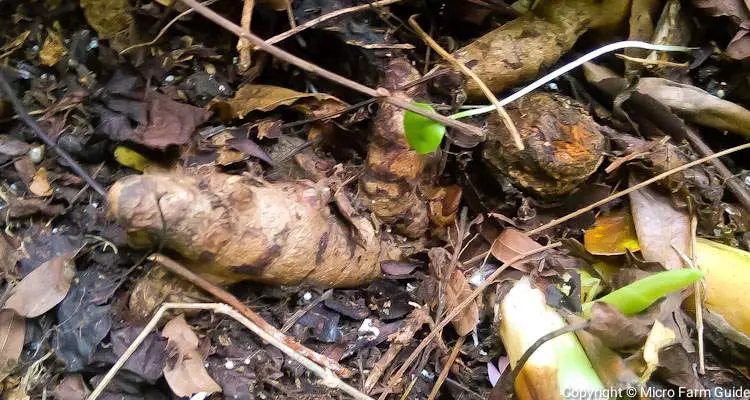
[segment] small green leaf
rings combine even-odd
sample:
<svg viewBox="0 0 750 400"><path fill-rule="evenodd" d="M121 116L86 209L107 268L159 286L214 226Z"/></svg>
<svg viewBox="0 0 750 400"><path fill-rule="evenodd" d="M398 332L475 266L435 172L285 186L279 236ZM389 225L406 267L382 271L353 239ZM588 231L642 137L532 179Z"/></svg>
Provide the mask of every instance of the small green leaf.
<svg viewBox="0 0 750 400"><path fill-rule="evenodd" d="M428 118L407 110L404 114L404 129L407 141L419 154L426 154L436 151L440 145L446 130L445 126ZM414 102L413 104L419 107L430 111L434 111L430 104Z"/></svg>

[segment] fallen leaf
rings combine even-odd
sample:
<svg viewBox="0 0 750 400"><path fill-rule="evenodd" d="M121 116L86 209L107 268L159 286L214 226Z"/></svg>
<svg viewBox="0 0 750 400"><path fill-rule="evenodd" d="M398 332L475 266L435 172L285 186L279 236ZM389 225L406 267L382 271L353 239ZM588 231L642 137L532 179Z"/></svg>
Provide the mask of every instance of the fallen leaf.
<svg viewBox="0 0 750 400"><path fill-rule="evenodd" d="M629 210L618 210L606 215L599 215L596 219L595 225L584 232L584 246L587 251L595 255L620 255L625 254L627 250L636 251L640 249L640 246Z"/></svg>
<svg viewBox="0 0 750 400"><path fill-rule="evenodd" d="M14 199L4 207L0 207L0 220L4 220L7 218L20 218L25 217L39 213L49 216L56 216L61 215L66 211L64 206L57 204L53 205L42 199L38 198L23 198L21 199Z"/></svg>
<svg viewBox="0 0 750 400"><path fill-rule="evenodd" d="M322 93L304 93L281 87L268 85L245 84L238 89L233 98L227 101L234 117L242 118L247 114L254 111L262 111L267 112L281 106L288 106L296 103L298 108L307 115L314 114L318 108L325 107L330 111L334 111L345 108L347 104L335 97Z"/></svg>
<svg viewBox="0 0 750 400"><path fill-rule="evenodd" d="M265 153L261 147L252 140L245 138L240 137L238 138L237 137L227 140L226 144L232 148L241 152L249 156L262 160L270 165L274 164L272 159Z"/></svg>
<svg viewBox="0 0 750 400"><path fill-rule="evenodd" d="M36 173L36 168L33 163L29 156L25 156L19 158L14 161L14 166L24 184L28 186L31 184Z"/></svg>
<svg viewBox="0 0 750 400"><path fill-rule="evenodd" d="M696 392L705 388L695 374L693 368L694 364L688 353L680 343L675 343L661 348L659 352L659 366L655 374L661 379L677 387L685 388Z"/></svg>
<svg viewBox="0 0 750 400"><path fill-rule="evenodd" d="M133 373L153 384L162 376L165 363L167 341L156 332L151 332L129 358L122 368ZM112 348L114 356L118 357L122 356L130 345L138 336L144 327L131 326L127 326L120 329L111 331L110 335Z"/></svg>
<svg viewBox="0 0 750 400"><path fill-rule="evenodd" d="M381 270L384 274L392 276L409 276L418 266L417 264L392 260L384 260L380 262Z"/></svg>
<svg viewBox="0 0 750 400"><path fill-rule="evenodd" d="M44 41L41 49L39 53L40 61L42 65L51 66L57 64L62 56L64 55L65 51L64 43L60 34L51 29L48 29L48 34Z"/></svg>
<svg viewBox="0 0 750 400"><path fill-rule="evenodd" d="M0 49L0 53L8 53L4 55L9 55L12 51L16 50L22 46L30 35L31 31L27 30L18 35L17 37L10 41L7 41Z"/></svg>
<svg viewBox="0 0 750 400"><path fill-rule="evenodd" d="M282 135L281 124L282 126L282 120L264 120L257 123L257 138L260 139L268 138L273 139L277 138Z"/></svg>
<svg viewBox="0 0 750 400"><path fill-rule="evenodd" d="M17 249L9 243L4 234L0 234L0 276L6 276L6 278L8 274L14 274L16 270L16 264L19 258L19 254Z"/></svg>
<svg viewBox="0 0 750 400"><path fill-rule="evenodd" d="M126 34L133 21L130 11L130 6L128 0L81 0L80 5L84 12L84 15L87 21L97 32L102 39L109 39L122 36Z"/></svg>
<svg viewBox="0 0 750 400"><path fill-rule="evenodd" d="M649 187L645 187L629 194L630 202L635 228L643 257L647 261L660 263L667 269L683 268L683 261L679 252L686 255L691 254L690 248L691 238L690 217L686 211L675 209L670 198ZM639 182L635 177L631 176L630 181L631 187Z"/></svg>
<svg viewBox="0 0 750 400"><path fill-rule="evenodd" d="M21 156L27 153L31 148L31 146L25 142L14 138L8 135L0 135L0 154L1 154L13 157Z"/></svg>
<svg viewBox="0 0 750 400"><path fill-rule="evenodd" d="M114 157L117 162L124 166L134 169L138 171L143 172L147 165L152 162L145 157L136 151L124 146L117 146L114 151Z"/></svg>
<svg viewBox="0 0 750 400"><path fill-rule="evenodd" d="M57 256L44 263L23 278L13 290L12 294L5 304L3 308L15 310L20 315L27 318L33 318L41 315L50 310L64 299L70 288L72 280L75 276L75 266L72 253L65 253Z"/></svg>
<svg viewBox="0 0 750 400"><path fill-rule="evenodd" d="M212 113L201 108L178 102L163 94L149 91L145 99L148 117L146 123L139 123L134 130L127 115L101 107L96 110L99 114L100 122L97 129L107 135L114 140L121 141L129 140L147 146L158 149L164 149L171 145L180 145L188 143L197 127L207 121L211 117ZM137 121L130 117L135 123Z"/></svg>
<svg viewBox="0 0 750 400"><path fill-rule="evenodd" d="M41 197L45 197L50 196L54 193L50 185L48 175L46 169L42 167L37 170L28 189L35 195Z"/></svg>
<svg viewBox="0 0 750 400"><path fill-rule="evenodd" d="M85 400L91 392L84 381L83 377L79 374L66 374L60 383L55 386L54 393L55 399L60 400Z"/></svg>
<svg viewBox="0 0 750 400"><path fill-rule="evenodd" d="M472 290L465 276L460 270L456 269L448 281L448 285L446 289L446 306L449 311L454 309L471 295ZM479 322L479 308L475 300L466 307L463 310L456 318L451 321L458 335L463 336L472 332Z"/></svg>
<svg viewBox="0 0 750 400"><path fill-rule="evenodd" d="M615 307L609 304L602 302L597 302L592 305L590 320L591 326L587 330L595 335L609 348L614 350L621 349L631 349L641 346L645 341L649 334L655 318L648 316L635 316L627 317Z"/></svg>
<svg viewBox="0 0 750 400"><path fill-rule="evenodd" d="M490 251L493 256L504 263L506 263L518 256L524 254L542 247L541 245L518 230L510 227L503 230L493 243ZM533 267L528 261L521 263L516 263L513 267L521 270L525 272L530 272ZM534 257L530 257L532 260Z"/></svg>
<svg viewBox="0 0 750 400"><path fill-rule="evenodd" d="M659 365L659 353L662 348L675 342L677 336L674 331L664 326L658 319L654 324L644 346L643 353L643 358L646 363L646 370L641 377L642 381L648 380L653 372L656 370Z"/></svg>
<svg viewBox="0 0 750 400"><path fill-rule="evenodd" d="M174 393L181 397L190 396L199 392L221 392L221 388L209 375L203 363L203 359L198 351L199 339L185 320L184 313L167 322L161 334L168 339L167 349L169 353L169 358L163 371L166 381Z"/></svg>
<svg viewBox="0 0 750 400"><path fill-rule="evenodd" d="M53 343L57 359L63 362L66 371L71 372L80 371L89 364L98 346L110 331L112 315L112 305L106 304L119 283L111 276L103 275L98 268L90 268L84 271L79 271L67 295L57 308L57 321L66 321L58 327Z"/></svg>
<svg viewBox="0 0 750 400"><path fill-rule="evenodd" d="M2 382L10 373L15 366L20 357L23 347L25 337L26 325L24 318L18 315L12 310L2 310L0 313L0 382Z"/></svg>
<svg viewBox="0 0 750 400"><path fill-rule="evenodd" d="M724 16L731 18L733 22L744 28L750 28L750 13L746 4L743 0L692 0L695 7L702 9L708 14L715 17Z"/></svg>
<svg viewBox="0 0 750 400"><path fill-rule="evenodd" d="M748 36L749 30L740 30L732 39L727 46L726 50L726 54L730 57L737 60L744 60L750 57L750 36Z"/></svg>

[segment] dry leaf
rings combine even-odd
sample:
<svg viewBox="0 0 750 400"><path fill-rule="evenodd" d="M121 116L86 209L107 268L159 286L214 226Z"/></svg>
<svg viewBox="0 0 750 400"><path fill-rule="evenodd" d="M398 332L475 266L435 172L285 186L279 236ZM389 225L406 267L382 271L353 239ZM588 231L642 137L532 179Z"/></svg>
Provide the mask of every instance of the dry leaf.
<svg viewBox="0 0 750 400"><path fill-rule="evenodd" d="M0 313L0 383L8 376L20 357L24 343L26 323L24 319L12 310L2 310Z"/></svg>
<svg viewBox="0 0 750 400"><path fill-rule="evenodd" d="M31 146L25 142L12 137L8 135L0 135L0 154L8 156L15 157L23 155L27 153L31 148Z"/></svg>
<svg viewBox="0 0 750 400"><path fill-rule="evenodd" d="M710 15L715 17L726 16L730 18L738 25L744 28L750 28L750 13L746 4L743 0L692 0L693 4L698 8L700 8Z"/></svg>
<svg viewBox="0 0 750 400"><path fill-rule="evenodd" d="M726 50L726 54L730 57L737 60L744 60L750 57L750 36L748 36L749 30L740 30L733 38L727 46Z"/></svg>
<svg viewBox="0 0 750 400"><path fill-rule="evenodd" d="M675 342L677 336L674 331L664 326L658 319L654 324L644 346L643 353L643 358L647 366L645 371L641 378L644 381L649 379L651 375L659 365L659 353L661 349Z"/></svg>
<svg viewBox="0 0 750 400"><path fill-rule="evenodd" d="M624 315L615 307L609 304L601 302L597 302L592 306L590 319L591 325L589 331L596 336L609 348L614 350L621 349L630 349L641 346L647 338L654 320L652 316L634 316L628 317Z"/></svg>
<svg viewBox="0 0 750 400"><path fill-rule="evenodd" d="M97 32L102 39L108 39L125 36L133 21L130 12L130 6L127 0L81 0L80 5L84 12L84 15L87 21Z"/></svg>
<svg viewBox="0 0 750 400"><path fill-rule="evenodd" d="M51 196L53 193L52 189L50 185L47 172L45 168L39 168L34 175L31 183L29 186L29 190L35 195L41 197Z"/></svg>
<svg viewBox="0 0 750 400"><path fill-rule="evenodd" d="M454 270L453 274L448 282L446 293L446 305L448 310L454 309L462 302L471 295L472 291L463 273L458 270ZM455 319L451 321L458 335L463 336L471 333L479 322L479 310L476 300L468 305Z"/></svg>
<svg viewBox="0 0 750 400"><path fill-rule="evenodd" d="M649 187L645 187L629 194L631 209L635 228L643 257L647 261L661 263L667 269L683 268L683 263L680 253L687 255L691 254L690 248L691 238L690 217L686 211L675 209L670 198ZM637 184L637 180L631 176L630 181L630 186Z"/></svg>
<svg viewBox="0 0 750 400"><path fill-rule="evenodd" d="M163 372L169 386L176 395L181 397L190 396L199 392L221 392L221 388L209 375L203 363L203 358L198 351L199 339L185 320L184 313L168 322L162 331L162 335L168 339L168 346L169 358Z"/></svg>
<svg viewBox="0 0 750 400"><path fill-rule="evenodd" d="M584 246L587 251L595 255L621 255L626 253L626 250L637 251L640 247L630 212L627 210L619 210L606 215L601 215L596 218L595 225L584 232Z"/></svg>
<svg viewBox="0 0 750 400"><path fill-rule="evenodd" d="M54 391L55 399L60 400L85 400L91 392L84 381L83 377L79 374L69 374L64 377L60 383L56 385Z"/></svg>
<svg viewBox="0 0 750 400"><path fill-rule="evenodd" d="M48 34L39 53L40 61L42 65L51 66L57 64L65 52L64 44L61 35L54 31L55 30L48 29Z"/></svg>
<svg viewBox="0 0 750 400"><path fill-rule="evenodd" d="M490 251L493 256L504 263L508 262L520 255L542 247L539 243L528 237L516 229L512 228L505 228L500 234L493 243ZM513 267L528 273L532 267L526 262L524 263L516 263Z"/></svg>
<svg viewBox="0 0 750 400"><path fill-rule="evenodd" d="M241 118L247 114L254 111L262 111L267 112L281 106L288 106L294 104L303 112L308 115L313 114L319 108L325 108L330 111L334 111L345 108L348 105L335 97L322 93L304 93L281 87L268 85L245 84L239 88L232 99L228 100L228 104L231 109L233 116Z"/></svg>
<svg viewBox="0 0 750 400"><path fill-rule="evenodd" d="M22 279L14 289L12 294L5 304L3 308L15 310L20 315L27 318L33 318L43 314L51 309L64 299L70 288L72 280L75 276L75 266L73 262L73 253L63 253L42 264Z"/></svg>
<svg viewBox="0 0 750 400"><path fill-rule="evenodd" d="M15 269L16 263L19 258L18 250L9 243L3 234L0 234L0 276L6 276L9 274L15 274Z"/></svg>

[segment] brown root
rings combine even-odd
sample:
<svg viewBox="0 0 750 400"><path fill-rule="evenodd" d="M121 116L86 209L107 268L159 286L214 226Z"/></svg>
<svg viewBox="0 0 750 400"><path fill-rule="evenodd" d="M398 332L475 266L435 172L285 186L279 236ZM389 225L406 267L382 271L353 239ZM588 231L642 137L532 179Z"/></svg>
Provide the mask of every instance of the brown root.
<svg viewBox="0 0 750 400"><path fill-rule="evenodd" d="M427 229L429 221L426 202L420 198L417 190L425 164L425 157L415 152L407 142L403 126L404 110L389 104L383 103L373 121L373 129L368 151L365 171L360 180L360 186L369 201L367 205L379 220L396 228L398 232L413 238L422 236ZM393 90L419 78L419 74L407 60L397 59L391 62L385 75L384 85L386 89ZM391 94L410 101L412 92L398 91L394 90Z"/></svg>
<svg viewBox="0 0 750 400"><path fill-rule="evenodd" d="M226 284L247 280L283 285L306 283L331 287L347 287L360 285L376 278L380 272L378 260L380 245L376 239L363 246L357 243L349 228L330 213L328 203L330 189L305 181L278 183L254 182L245 177L212 173L196 176L165 174L126 177L115 183L109 193L111 212L130 235L132 242L139 240L139 246L160 244L181 254L196 272L217 283Z"/></svg>
<svg viewBox="0 0 750 400"><path fill-rule="evenodd" d="M587 112L571 99L562 96L543 93L537 93L519 100L517 107L508 110L526 146L525 150L519 152L510 139L510 134L496 115L491 115L488 120L489 136L481 154L485 162L498 171L511 177L517 185L543 196L559 196L568 193L592 174L603 160L604 138L599 132L599 128Z"/></svg>

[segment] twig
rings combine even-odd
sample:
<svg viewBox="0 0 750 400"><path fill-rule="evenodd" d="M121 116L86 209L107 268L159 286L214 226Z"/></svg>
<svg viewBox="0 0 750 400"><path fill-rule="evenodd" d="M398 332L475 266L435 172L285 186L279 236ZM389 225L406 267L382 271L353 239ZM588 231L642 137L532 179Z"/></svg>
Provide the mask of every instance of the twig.
<svg viewBox="0 0 750 400"><path fill-rule="evenodd" d="M302 317L306 314L313 308L322 302L331 297L334 289L329 289L309 304L296 312L285 322L280 331L285 333Z"/></svg>
<svg viewBox="0 0 750 400"><path fill-rule="evenodd" d="M515 146L520 150L524 150L524 146L521 137L512 120L497 98L481 79L469 68L445 50L423 30L416 20L417 15L413 15L408 19L409 24L414 30L417 35L431 48L454 67L473 80L488 99L492 103L508 131L513 139Z"/></svg>
<svg viewBox="0 0 750 400"><path fill-rule="evenodd" d="M239 60L238 65L241 72L247 71L252 66L252 47L250 43L247 39L240 37L238 41L237 48L239 52ZM241 18L241 27L246 30L250 31L252 16L255 4L255 0L244 0L243 8Z"/></svg>
<svg viewBox="0 0 750 400"><path fill-rule="evenodd" d="M166 24L151 41L132 45L119 52L119 54L122 55L134 49L154 45L168 30L168 29L182 18L194 12L194 9L190 8L179 14ZM219 0L208 0L202 3L207 6Z"/></svg>
<svg viewBox="0 0 750 400"><path fill-rule="evenodd" d="M416 359L421 351L424 350L431 341L442 332L442 329L446 326L462 312L478 296L506 269L510 267L532 255L561 246L562 242L555 242L512 258L509 262L500 267L491 274L462 302L458 305L444 318L440 321L430 333L425 337L404 362L403 364L390 380L389 385L393 386L397 385L409 367Z"/></svg>
<svg viewBox="0 0 750 400"><path fill-rule="evenodd" d="M609 44L590 52L579 58L557 69L528 85L519 91L508 97L500 101L500 105L504 106L522 97L558 77L574 69L583 64L609 52L625 48L640 48L650 50L665 51L686 52L693 49L681 46L659 45L637 41L622 41ZM495 105L490 105L459 112L449 117L458 119L490 112L495 109Z"/></svg>
<svg viewBox="0 0 750 400"><path fill-rule="evenodd" d="M222 289L193 273L175 261L161 254L154 254L149 257L149 260L159 263L174 273L184 278L212 295L221 301L230 305L262 329L267 333L306 357L344 377L350 376L351 372L346 368L342 366L335 361L304 346L292 338L287 336L250 309L230 293Z"/></svg>
<svg viewBox="0 0 750 400"><path fill-rule="evenodd" d="M306 22L278 35L271 37L265 41L269 44L275 44L314 26L333 18L349 13L386 6L400 1L402 0L380 0L372 3L358 6L350 7L334 11Z"/></svg>
<svg viewBox="0 0 750 400"><path fill-rule="evenodd" d="M652 65L668 67L679 68L688 68L690 63L679 63L663 60L650 60L641 58L633 57L617 53L615 56L626 61L637 63L644 65Z"/></svg>
<svg viewBox="0 0 750 400"><path fill-rule="evenodd" d="M736 146L703 158L693 161L672 169L607 197L550 222L541 226L524 233L528 236L538 234L569 220L577 217L595 208L640 189L673 174L722 156L746 149L750 148L750 142L742 145Z"/></svg>
<svg viewBox="0 0 750 400"><path fill-rule="evenodd" d="M98 193L106 199L106 190L97 182L65 151L58 146L56 142L51 139L37 123L27 112L21 102L8 82L2 72L0 72L0 90L5 93L8 99L12 104L14 109L21 120L34 132L36 136L50 148L54 149L59 156L67 163L69 167Z"/></svg>
<svg viewBox="0 0 750 400"><path fill-rule="evenodd" d="M427 400L434 400L437 396L440 388L447 377L450 371L451 367L455 361L462 346L467 336L465 335L458 338L450 354L443 367L439 376L435 383Z"/></svg>
<svg viewBox="0 0 750 400"><path fill-rule="evenodd" d="M208 310L229 316L242 324L265 341L282 351L289 357L302 365L320 378L323 385L332 388L339 388L356 399L365 400L373 400L368 396L362 393L353 387L345 383L329 370L323 368L311 360L305 357L287 345L284 341L260 328L238 310L226 304L218 303L164 303L134 341L110 369L86 400L95 400L99 397L118 371L127 361L156 326L165 312L171 309L179 309Z"/></svg>
<svg viewBox="0 0 750 400"><path fill-rule="evenodd" d="M456 129L468 135L468 140L472 140L477 143L484 139L484 131L474 126L460 122L434 112L426 110L398 97L391 96L389 92L382 88L374 89L336 74L309 62L268 43L262 39L228 20L195 0L181 0L188 6L193 8L197 12L218 25L240 37L245 38L258 48L278 58L303 70L317 75L336 83L369 96L379 98L395 106L415 113L442 124Z"/></svg>

